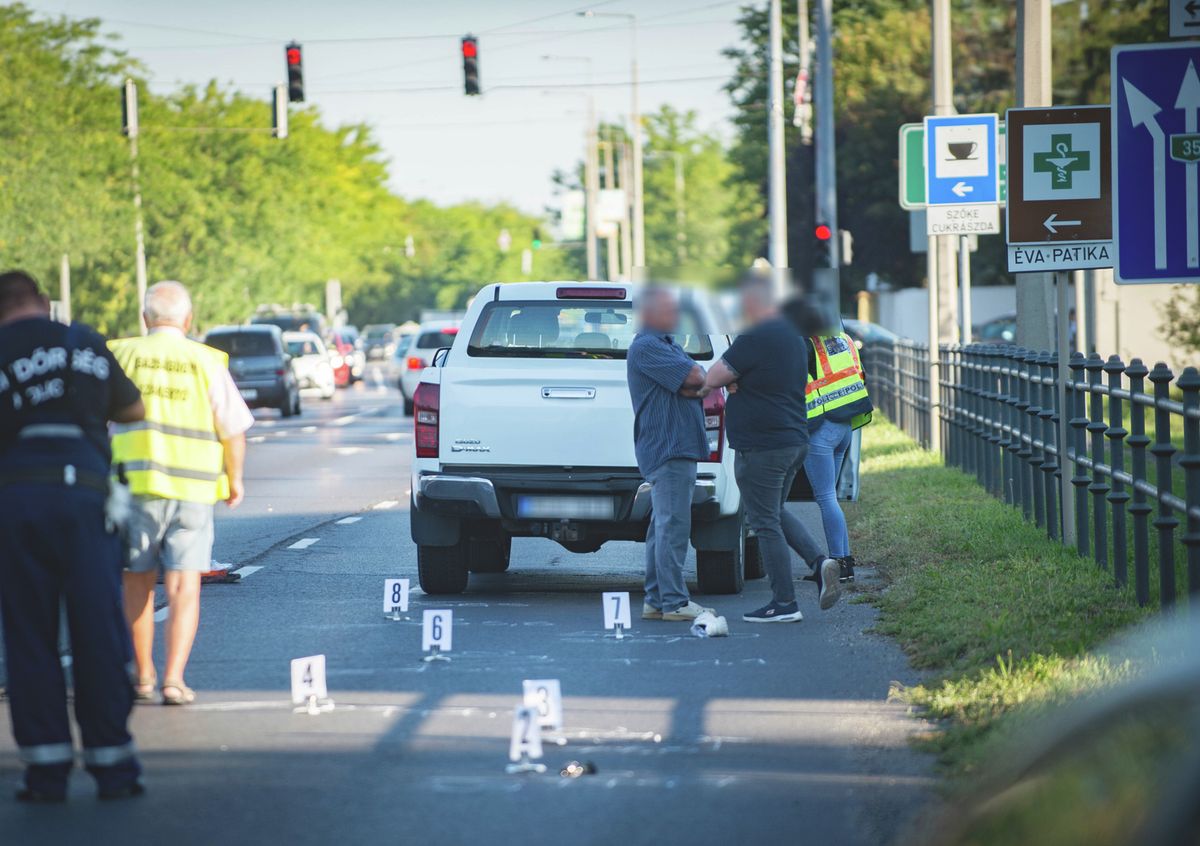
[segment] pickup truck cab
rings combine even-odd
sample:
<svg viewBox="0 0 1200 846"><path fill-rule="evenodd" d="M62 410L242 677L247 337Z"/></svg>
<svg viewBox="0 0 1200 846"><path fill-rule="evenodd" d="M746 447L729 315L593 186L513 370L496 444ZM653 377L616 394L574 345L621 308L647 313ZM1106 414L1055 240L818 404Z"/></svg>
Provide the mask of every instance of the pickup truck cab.
<svg viewBox="0 0 1200 846"><path fill-rule="evenodd" d="M411 532L418 549L419 580L426 594L462 593L471 572L501 573L508 568L512 537L547 537L576 553L594 552L609 540L644 541L650 510L649 487L637 469L633 443L633 413L626 380L626 352L636 332L633 286L607 283L546 282L486 285L475 298L451 346L435 355L413 394L415 459L412 474ZM717 391L705 400L705 419L711 453L699 466L693 498L692 544L697 552L697 579L702 593L737 593L746 575L746 537L731 451L725 446L724 395ZM707 368L726 351L730 339L721 331L715 307L702 293L682 293L679 342L698 363Z"/></svg>

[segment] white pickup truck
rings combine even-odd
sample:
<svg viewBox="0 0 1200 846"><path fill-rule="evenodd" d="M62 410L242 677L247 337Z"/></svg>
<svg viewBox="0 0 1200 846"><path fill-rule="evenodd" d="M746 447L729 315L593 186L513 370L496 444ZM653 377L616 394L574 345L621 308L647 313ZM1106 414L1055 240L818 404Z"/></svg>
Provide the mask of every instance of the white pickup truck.
<svg viewBox="0 0 1200 846"><path fill-rule="evenodd" d="M508 569L512 537L548 537L574 553L594 552L611 539L644 541L650 510L649 488L636 467L633 443L633 415L626 379L626 351L636 332L632 286L606 283L550 282L486 285L476 297L451 347L435 355L414 394L414 458L412 474L411 533L417 547L421 589L430 594L462 593L471 573L498 573ZM761 577L757 555L746 555L746 535L730 450L725 445L723 396L717 391L705 400L705 418L711 450L709 460L700 463L693 498L692 544L696 551L698 588L705 593L739 593L745 577ZM676 339L704 367L716 361L729 345L729 337L720 332L714 306L703 294L684 294L681 300L681 327Z"/></svg>

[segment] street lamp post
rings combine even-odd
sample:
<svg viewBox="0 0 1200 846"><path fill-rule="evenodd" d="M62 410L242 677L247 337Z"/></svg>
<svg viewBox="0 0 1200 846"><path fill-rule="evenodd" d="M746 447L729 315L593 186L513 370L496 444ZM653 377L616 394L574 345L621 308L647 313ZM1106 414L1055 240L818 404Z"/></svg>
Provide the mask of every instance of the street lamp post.
<svg viewBox="0 0 1200 846"><path fill-rule="evenodd" d="M640 268L645 267L645 247L643 181L643 158L641 120L639 105L638 61L637 38L637 16L631 13L603 12L588 10L578 13L580 17L594 18L605 17L627 19L630 25L631 53L631 118L632 154L632 238L633 266Z"/></svg>
<svg viewBox="0 0 1200 846"><path fill-rule="evenodd" d="M599 279L598 248L595 231L599 183L597 161L599 155L597 132L594 90L590 87L593 81L593 61L588 57L545 55L541 58L546 61L573 61L586 63L589 88L587 96L588 105L585 150L585 162L584 183L586 212L585 234L587 277L589 281Z"/></svg>

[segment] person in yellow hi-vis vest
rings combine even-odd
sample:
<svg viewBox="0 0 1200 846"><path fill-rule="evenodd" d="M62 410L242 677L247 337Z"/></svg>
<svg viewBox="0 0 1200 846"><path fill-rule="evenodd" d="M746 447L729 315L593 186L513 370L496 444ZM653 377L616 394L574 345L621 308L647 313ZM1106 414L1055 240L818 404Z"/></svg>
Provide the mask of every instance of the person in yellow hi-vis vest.
<svg viewBox="0 0 1200 846"><path fill-rule="evenodd" d="M806 386L806 409L810 439L809 449L803 464L820 510L830 557L840 562L840 581L852 581L854 577L854 560L850 553L848 530L836 489L841 467L851 442L852 432L870 421L873 408L868 396L864 373L855 341L842 330L809 337L809 380Z"/></svg>
<svg viewBox="0 0 1200 846"><path fill-rule="evenodd" d="M114 356L141 391L147 411L143 422L116 426L112 440L114 472L124 472L135 502L127 533L128 557L125 577L125 611L131 630L136 661L135 695L140 702L154 699L157 680L152 652L154 629L153 593L159 570L163 570L169 610L165 642L167 654L161 690L163 704L182 705L195 701L195 693L184 683L184 672L198 628L201 574L211 569L214 503L224 500L231 509L242 501L245 434L254 421L228 370L227 354L185 337L192 323L192 303L185 286L168 280L154 285L146 292L144 316L149 335L110 342Z"/></svg>

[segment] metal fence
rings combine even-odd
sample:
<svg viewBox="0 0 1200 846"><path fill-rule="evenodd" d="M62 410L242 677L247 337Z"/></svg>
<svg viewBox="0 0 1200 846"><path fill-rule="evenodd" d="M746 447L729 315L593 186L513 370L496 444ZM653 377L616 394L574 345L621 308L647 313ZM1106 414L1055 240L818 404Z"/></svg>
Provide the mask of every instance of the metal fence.
<svg viewBox="0 0 1200 846"><path fill-rule="evenodd" d="M927 449L936 424L946 462L976 476L985 489L1017 508L1056 540L1064 538L1064 521L1074 521L1076 550L1111 572L1120 587L1132 579L1137 602L1171 606L1184 588L1200 604L1200 372L1189 366L1178 377L1162 362L1149 369L1137 358L1126 364L1117 356L1073 355L1067 380L1066 405L1070 434L1065 450L1059 449L1058 358L1053 354L995 345L943 346L939 351L940 406L932 410L929 399L929 347L912 341L869 344L862 357L876 408ZM1070 490L1064 503L1062 473L1069 473Z"/></svg>

